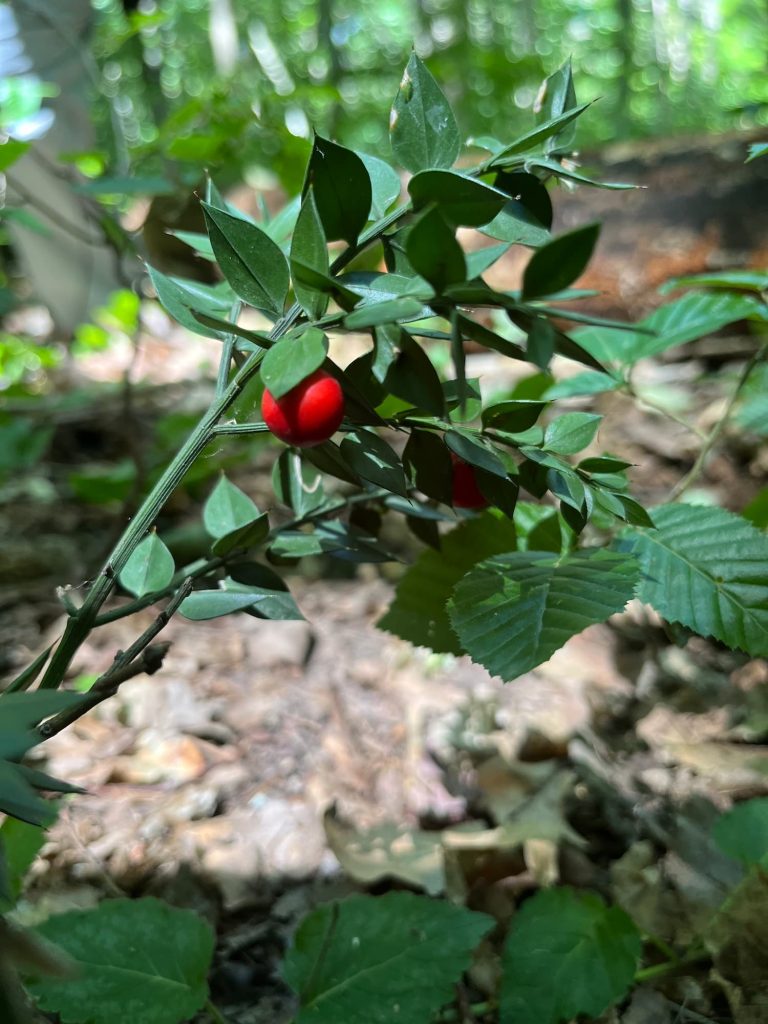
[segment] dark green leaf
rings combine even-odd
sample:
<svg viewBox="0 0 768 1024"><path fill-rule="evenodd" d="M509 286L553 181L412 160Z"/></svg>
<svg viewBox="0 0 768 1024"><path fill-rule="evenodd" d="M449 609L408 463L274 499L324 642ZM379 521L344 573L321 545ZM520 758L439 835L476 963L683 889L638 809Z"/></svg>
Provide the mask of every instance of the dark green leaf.
<svg viewBox="0 0 768 1024"><path fill-rule="evenodd" d="M438 293L443 291L448 285L465 280L467 271L464 255L453 231L437 208L433 207L425 212L414 224L409 233L406 245L408 258L413 268L433 286Z"/></svg>
<svg viewBox="0 0 768 1024"><path fill-rule="evenodd" d="M209 496L203 508L203 521L208 534L216 539L224 537L240 527L248 525L260 515L258 507L243 491L222 475L220 479Z"/></svg>
<svg viewBox="0 0 768 1024"><path fill-rule="evenodd" d="M521 346L499 335L483 325L460 313L459 312L457 322L461 331L464 336L484 346L511 358L527 361L527 354Z"/></svg>
<svg viewBox="0 0 768 1024"><path fill-rule="evenodd" d="M450 455L443 440L436 434L430 431L413 429L403 452L403 462L417 489L429 497L449 505L452 498L452 465Z"/></svg>
<svg viewBox="0 0 768 1024"><path fill-rule="evenodd" d="M385 161L361 152L356 152L365 166L368 173L372 189L372 196L369 220L378 220L383 218L390 207L400 197L401 187L400 177L397 172Z"/></svg>
<svg viewBox="0 0 768 1024"><path fill-rule="evenodd" d="M741 514L747 520L760 529L765 529L768 525L768 487L762 489L756 496L743 510Z"/></svg>
<svg viewBox="0 0 768 1024"><path fill-rule="evenodd" d="M557 104L553 101L557 98L554 94L558 91L554 87L548 87L548 94L542 107L542 112L547 106L553 114L551 118L540 123L538 127L525 134L495 154L494 164L501 166L507 157L533 149L540 143L556 136L555 143L567 147L572 140L566 133L561 131L582 114L590 104L574 105L570 103L557 114L553 113ZM571 99L575 102L575 95L572 91L571 83ZM563 69L555 73L562 75ZM547 80L548 85L555 76ZM541 113L537 119L541 120Z"/></svg>
<svg viewBox="0 0 768 1024"><path fill-rule="evenodd" d="M14 818L7 818L0 827L0 881L5 882L4 891L0 891L0 912L6 913L12 908L21 892L25 876L46 840L46 835L42 828Z"/></svg>
<svg viewBox="0 0 768 1024"><path fill-rule="evenodd" d="M578 469L590 473L611 473L620 472L625 469L630 467L634 464L609 456L600 456L583 459L578 465Z"/></svg>
<svg viewBox="0 0 768 1024"><path fill-rule="evenodd" d="M404 168L414 172L430 168L450 168L458 157L461 143L455 119L449 104L430 72L416 54L411 54L390 114L390 135L393 152Z"/></svg>
<svg viewBox="0 0 768 1024"><path fill-rule="evenodd" d="M36 680L47 662L52 650L53 645L49 645L24 669L4 688L3 693L7 694L28 689Z"/></svg>
<svg viewBox="0 0 768 1024"><path fill-rule="evenodd" d="M503 244L490 246L465 254L465 258L467 271L467 280L472 280L479 277L499 259L509 251L510 243L501 243Z"/></svg>
<svg viewBox="0 0 768 1024"><path fill-rule="evenodd" d="M525 162L528 170L537 168L557 177L573 182L607 190L626 190L635 189L635 185L629 183L599 182L569 169L553 159L535 158Z"/></svg>
<svg viewBox="0 0 768 1024"><path fill-rule="evenodd" d="M57 690L38 690L31 692L9 693L0 694L0 758L15 759L21 757L28 749L42 741L40 736L34 728L45 719L61 711L73 708L83 703L84 698L81 694Z"/></svg>
<svg viewBox="0 0 768 1024"><path fill-rule="evenodd" d="M283 580L272 569L257 563L245 563L231 567L231 575L223 581L224 590L255 595L259 598L258 602L244 609L249 614L255 617L273 620L300 620L304 618Z"/></svg>
<svg viewBox="0 0 768 1024"><path fill-rule="evenodd" d="M573 110L578 109L572 74L570 57L558 70L546 78L537 101L536 115L542 129L553 121ZM572 144L575 134L575 126L569 118L561 130L548 134L545 149L547 153L566 151Z"/></svg>
<svg viewBox="0 0 768 1024"><path fill-rule="evenodd" d="M21 766L5 760L0 760L0 812L33 826L49 827L56 818L56 810L53 804L41 798L32 784L26 779ZM34 738L27 746L34 745Z"/></svg>
<svg viewBox="0 0 768 1024"><path fill-rule="evenodd" d="M440 379L428 356L419 344L413 340L407 332L397 327L383 327L376 330L377 346L384 337L393 350L393 358L387 368L383 381L384 387L393 394L413 404L416 408L439 417L445 414L445 403Z"/></svg>
<svg viewBox="0 0 768 1024"><path fill-rule="evenodd" d="M300 925L284 962L283 973L288 985L299 995L300 1005L295 1024L415 1024L423 1024L452 998L455 984L470 964L473 950L494 924L491 918L454 905L406 892L393 892L376 897L356 895L313 911Z"/></svg>
<svg viewBox="0 0 768 1024"><path fill-rule="evenodd" d="M297 337L284 337L271 347L264 358L261 369L262 381L275 399L281 398L321 367L326 358L328 343L322 331L315 327L308 327Z"/></svg>
<svg viewBox="0 0 768 1024"><path fill-rule="evenodd" d="M209 925L193 911L179 909L153 898L105 900L93 909L72 911L50 917L36 928L37 933L73 957L78 970L74 977L42 977L31 980L27 987L40 1009L59 1014L63 1024L77 1024L84 1020L84 1007L89 1024L165 1024L173 1024L190 1019L202 1008L208 996L207 978L214 947L214 935Z"/></svg>
<svg viewBox="0 0 768 1024"><path fill-rule="evenodd" d="M516 531L511 521L486 511L443 536L441 553L426 550L400 580L393 603L377 624L379 628L392 633L410 642L436 651L460 654L464 651L451 626L445 607L454 586L475 564L492 555L515 550L516 544Z"/></svg>
<svg viewBox="0 0 768 1024"><path fill-rule="evenodd" d="M336 444L330 440L302 451L302 458L310 463L322 472L354 485L360 485L360 478L347 463Z"/></svg>
<svg viewBox="0 0 768 1024"><path fill-rule="evenodd" d="M174 559L167 547L155 532L152 532L139 543L119 575L120 584L133 595L139 597L161 590L171 582L175 569Z"/></svg>
<svg viewBox="0 0 768 1024"><path fill-rule="evenodd" d="M549 231L525 205L521 200L508 200L497 215L486 224L479 228L482 234L505 242L520 244L534 248L545 245L550 241L551 236Z"/></svg>
<svg viewBox="0 0 768 1024"><path fill-rule="evenodd" d="M516 506L519 493L519 487L516 481L498 475L481 468L475 467L474 473L477 484L480 491L490 504L499 509L508 517L512 518Z"/></svg>
<svg viewBox="0 0 768 1024"><path fill-rule="evenodd" d="M515 916L502 954L501 1020L518 1024L556 1024L582 1016L597 1017L626 994L633 982L642 946L640 933L628 915L618 907L607 908L600 897L590 892L558 888L542 890L526 901Z"/></svg>
<svg viewBox="0 0 768 1024"><path fill-rule="evenodd" d="M374 305L364 306L347 315L344 320L344 326L351 331L361 330L366 328L416 320L424 318L424 307L422 301L416 298L406 296L398 299L385 300Z"/></svg>
<svg viewBox="0 0 768 1024"><path fill-rule="evenodd" d="M407 486L402 466L398 457L391 447L373 431L361 429L347 434L339 446L344 459L361 478L407 498Z"/></svg>
<svg viewBox="0 0 768 1024"><path fill-rule="evenodd" d="M322 477L316 468L306 463L295 450L285 449L273 465L272 479L274 491L278 500L292 509L299 518L320 508L327 502L322 483Z"/></svg>
<svg viewBox="0 0 768 1024"><path fill-rule="evenodd" d="M464 461L491 474L503 479L507 479L507 469L503 462L490 443L480 437L476 433L460 428L453 428L444 435L447 447Z"/></svg>
<svg viewBox="0 0 768 1024"><path fill-rule="evenodd" d="M529 360L543 371L547 371L556 347L556 331L549 321L541 317L535 317L529 330L526 351Z"/></svg>
<svg viewBox="0 0 768 1024"><path fill-rule="evenodd" d="M305 312L312 319L318 319L324 314L328 304L328 296L324 291L312 286L303 284L297 280L303 267L307 267L327 277L329 270L329 260L326 240L314 196L313 189L309 188L303 200L291 243L290 256L291 272L294 278L294 288L297 299Z"/></svg>
<svg viewBox="0 0 768 1024"><path fill-rule="evenodd" d="M643 575L638 597L651 605L666 619L680 623L702 636L713 636L727 645L758 657L768 656L768 537L742 518L719 508L669 503L650 510L656 529L645 532L627 531L618 542L621 549L631 551L639 561Z"/></svg>
<svg viewBox="0 0 768 1024"><path fill-rule="evenodd" d="M307 169L302 199L306 197L308 190L312 188L318 212L327 241L343 240L353 245L368 219L372 200L371 182L365 165L361 158L353 151L315 135L314 142Z"/></svg>
<svg viewBox="0 0 768 1024"><path fill-rule="evenodd" d="M201 203L206 219L209 236L213 250L223 274L236 293L248 303L275 316L281 316L289 286L289 272L287 262L280 248L258 227L206 203Z"/></svg>
<svg viewBox="0 0 768 1024"><path fill-rule="evenodd" d="M714 825L712 834L717 846L727 855L749 866L766 862L768 858L768 798L758 797L736 805L718 818Z"/></svg>
<svg viewBox="0 0 768 1024"><path fill-rule="evenodd" d="M262 543L269 534L269 522L267 513L263 513L251 521L216 539L212 546L212 553L220 557L229 554L234 551L241 550L245 551Z"/></svg>
<svg viewBox="0 0 768 1024"><path fill-rule="evenodd" d="M599 225L593 224L558 237L534 253L524 272L522 294L524 300L554 293L567 287L581 275L588 263L596 244L599 232Z"/></svg>
<svg viewBox="0 0 768 1024"><path fill-rule="evenodd" d="M495 187L520 203L527 213L533 217L539 225L548 230L551 228L553 220L553 208L551 196L545 184L536 175L522 171L502 171L496 175L494 183Z"/></svg>
<svg viewBox="0 0 768 1024"><path fill-rule="evenodd" d="M512 400L497 403L484 409L482 415L483 426L502 430L514 433L527 430L535 424L542 412L548 406L546 402L530 400Z"/></svg>
<svg viewBox="0 0 768 1024"><path fill-rule="evenodd" d="M560 454L574 454L586 448L594 439L603 416L596 414L574 412L562 415L551 422L546 428L544 440L545 447L551 451Z"/></svg>
<svg viewBox="0 0 768 1024"><path fill-rule="evenodd" d="M637 566L633 558L600 549L582 549L560 559L549 553L530 551L495 556L478 565L458 582L448 607L450 619L464 650L491 673L507 681L514 679L543 663L570 638L592 624L605 621L611 614L621 611L633 596L637 580Z"/></svg>
<svg viewBox="0 0 768 1024"><path fill-rule="evenodd" d="M443 170L425 170L414 175L408 183L408 189L412 198L414 209L418 210L430 204L435 204L448 222L454 226L465 226L478 227L491 221L501 210L507 201L507 196L490 185L456 172Z"/></svg>

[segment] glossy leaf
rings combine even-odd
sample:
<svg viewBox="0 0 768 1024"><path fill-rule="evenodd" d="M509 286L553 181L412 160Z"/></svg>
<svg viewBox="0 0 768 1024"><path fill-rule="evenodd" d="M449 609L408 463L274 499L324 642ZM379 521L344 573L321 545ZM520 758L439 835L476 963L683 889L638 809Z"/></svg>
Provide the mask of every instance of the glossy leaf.
<svg viewBox="0 0 768 1024"><path fill-rule="evenodd" d="M603 416L596 414L574 412L562 415L553 420L546 428L544 439L544 444L547 449L558 454L574 454L584 449L593 441Z"/></svg>
<svg viewBox="0 0 768 1024"><path fill-rule="evenodd" d="M499 245L487 246L481 249L465 254L467 273L467 280L472 280L479 277L510 250L510 243L503 243Z"/></svg>
<svg viewBox="0 0 768 1024"><path fill-rule="evenodd" d="M408 188L415 211L433 203L438 207L442 215L454 226L458 225L477 227L487 223L497 215L508 200L505 194L482 182L453 171L441 170L425 170L414 175L408 183Z"/></svg>
<svg viewBox="0 0 768 1024"><path fill-rule="evenodd" d="M392 892L376 897L354 895L342 901L321 906L308 915L300 925L284 961L283 976L300 998L295 1024L377 1024L396 1020L401 1024L423 1024L452 998L456 983L470 964L473 950L494 924L490 917L444 902L406 892Z"/></svg>
<svg viewBox="0 0 768 1024"><path fill-rule="evenodd" d="M148 265L147 271L160 303L174 320L193 333L209 337L222 338L222 333L205 326L195 318L192 311L207 314L213 317L226 316L231 307L234 296L227 285L225 290L220 286L213 287L196 282L170 277Z"/></svg>
<svg viewBox="0 0 768 1024"><path fill-rule="evenodd" d="M541 128L577 108L577 103L572 73L570 57L562 66L545 80L537 101L537 119L541 124ZM549 153L567 150L571 145L575 136L575 126L570 118L560 131L549 133L546 142L545 151Z"/></svg>
<svg viewBox="0 0 768 1024"><path fill-rule="evenodd" d="M595 246L599 232L599 225L593 224L558 237L534 253L525 270L523 277L522 296L525 300L554 293L568 287L582 274L589 261Z"/></svg>
<svg viewBox="0 0 768 1024"><path fill-rule="evenodd" d="M412 53L405 70L390 114L390 135L393 152L404 168L413 172L431 168L451 168L460 153L460 137L453 113L448 102L430 72L416 54Z"/></svg>
<svg viewBox="0 0 768 1024"><path fill-rule="evenodd" d="M402 465L393 449L373 431L361 429L347 434L339 446L344 459L361 478L407 498L407 488Z"/></svg>
<svg viewBox="0 0 768 1024"><path fill-rule="evenodd" d="M667 620L678 622L702 636L712 636L731 647L741 649L756 657L768 656L768 537L745 520L720 508L681 504L662 505L650 511L656 530L625 532L617 543L621 550L630 551L638 560L642 570L642 580L638 593L640 599L650 604Z"/></svg>
<svg viewBox="0 0 768 1024"><path fill-rule="evenodd" d="M551 238L550 232L520 200L508 200L497 215L479 228L480 232L489 237L510 243L515 243L535 248L547 244Z"/></svg>
<svg viewBox="0 0 768 1024"><path fill-rule="evenodd" d="M397 396L413 404L416 408L439 417L445 413L445 403L440 378L428 356L421 346L405 331L399 328L383 327L376 330L377 343L386 337L393 350L391 359L384 375L383 382L385 389Z"/></svg>
<svg viewBox="0 0 768 1024"><path fill-rule="evenodd" d="M365 153L357 152L368 173L372 189L371 206L368 219L373 220L382 219L393 204L400 196L401 188L400 178L396 170L383 160Z"/></svg>
<svg viewBox="0 0 768 1024"><path fill-rule="evenodd" d="M161 590L171 582L175 569L174 559L167 547L156 533L152 532L139 543L119 575L120 584L133 595L139 597Z"/></svg>
<svg viewBox="0 0 768 1024"><path fill-rule="evenodd" d="M247 523L216 539L212 546L212 553L217 556L223 556L239 550L245 551L262 543L267 537L270 529L268 515L264 513Z"/></svg>
<svg viewBox="0 0 768 1024"><path fill-rule="evenodd" d="M186 598L179 607L179 612L183 617L195 621L206 621L247 609L255 605L265 598L263 594L250 591L240 592L221 589L219 590L203 590L195 591Z"/></svg>
<svg viewBox="0 0 768 1024"><path fill-rule="evenodd" d="M500 1002L500 1021L504 1024L558 1024L583 1016L597 1017L626 994L633 982L642 947L640 932L626 913L618 907L607 907L598 895L560 887L539 891L524 903L514 917L502 956L502 980Z"/></svg>
<svg viewBox="0 0 768 1024"><path fill-rule="evenodd" d="M483 425L514 433L527 430L535 424L546 407L546 402L531 400L512 400L496 403L483 409L482 418Z"/></svg>
<svg viewBox="0 0 768 1024"><path fill-rule="evenodd" d="M408 235L406 247L408 258L413 268L433 286L437 292L442 292L448 285L465 280L467 272L464 254L452 230L438 208L434 207L427 210L413 225Z"/></svg>
<svg viewBox="0 0 768 1024"><path fill-rule="evenodd" d="M507 479L507 470L504 464L489 442L481 438L474 432L460 428L455 428L446 432L445 439L447 447L464 461L493 475Z"/></svg>
<svg viewBox="0 0 768 1024"><path fill-rule="evenodd" d="M315 134L312 152L308 163L302 199L306 197L308 189L312 188L318 212L327 241L343 240L352 245L367 222L372 202L372 191L371 182L364 161L354 152Z"/></svg>
<svg viewBox="0 0 768 1024"><path fill-rule="evenodd" d="M344 320L344 326L351 331L420 319L424 318L424 307L421 300L413 297L405 296L400 298L385 300L374 305L367 305L357 309L347 315Z"/></svg>
<svg viewBox="0 0 768 1024"><path fill-rule="evenodd" d="M258 598L258 602L243 609L246 613L258 618L274 620L303 620L303 616L281 577L270 568L256 563L242 563L231 568L231 575L222 582L224 590L252 595Z"/></svg>
<svg viewBox="0 0 768 1024"><path fill-rule="evenodd" d="M552 114L550 118L543 121L537 127L501 149L495 156L494 164L502 165L507 157L517 154L527 152L537 147L539 143L547 141L560 133L558 142L563 145L568 145L571 141L565 142L566 134L563 130L579 117L586 110L590 104L583 104L576 106L569 103L567 109L561 109L560 113L555 113L558 99L571 99L575 102L575 93L568 97L566 88L564 96L558 97L556 87L548 87L548 92L542 110L547 106ZM555 74L563 74L562 69Z"/></svg>
<svg viewBox="0 0 768 1024"><path fill-rule="evenodd" d="M597 181L566 167L554 159L542 158L533 158L526 161L527 170L539 169L546 173L565 180L606 190L633 190L636 186L630 183Z"/></svg>
<svg viewBox="0 0 768 1024"><path fill-rule="evenodd" d="M239 488L222 475L205 503L203 510L203 521L208 534L216 539L224 537L240 527L248 525L260 515L259 509L251 499Z"/></svg>
<svg viewBox="0 0 768 1024"><path fill-rule="evenodd" d="M255 307L266 311L276 317L282 314L290 282L288 265L280 248L258 227L206 203L201 203L205 216L212 248L222 272L236 294Z"/></svg>
<svg viewBox="0 0 768 1024"><path fill-rule="evenodd" d="M308 327L297 337L284 337L271 347L265 356L261 368L261 375L265 386L276 400L281 398L321 367L326 358L328 343L322 331L315 327Z"/></svg>
<svg viewBox="0 0 768 1024"><path fill-rule="evenodd" d="M491 673L507 681L515 679L546 661L569 639L590 625L605 621L611 614L621 611L634 595L637 578L637 565L632 557L599 549L583 549L561 558L545 552L526 551L492 557L478 565L458 582L448 607L450 619L464 650Z"/></svg>
<svg viewBox="0 0 768 1024"><path fill-rule="evenodd" d="M443 440L436 434L427 430L413 429L403 452L403 462L417 489L428 497L450 505L452 498L452 464L449 452Z"/></svg>
<svg viewBox="0 0 768 1024"><path fill-rule="evenodd" d="M464 336L484 346L510 358L527 361L527 353L521 346L514 342L505 338L469 317L459 313L457 322Z"/></svg>
<svg viewBox="0 0 768 1024"><path fill-rule="evenodd" d="M173 1024L194 1017L208 999L207 975L214 949L214 934L203 918L191 911L179 909L154 898L104 900L95 908L54 915L35 928L38 934L61 949L73 959L78 970L73 977L40 977L30 981L27 987L41 1010L58 1013L63 1024L80 1024L85 1007L89 1024Z"/></svg>
<svg viewBox="0 0 768 1024"><path fill-rule="evenodd" d="M313 189L309 188L303 200L294 231L290 251L290 261L296 297L302 308L311 319L317 320L325 313L328 303L328 295L323 290L313 286L301 283L301 270L305 267L327 277L329 270L329 259L326 239L314 196Z"/></svg>

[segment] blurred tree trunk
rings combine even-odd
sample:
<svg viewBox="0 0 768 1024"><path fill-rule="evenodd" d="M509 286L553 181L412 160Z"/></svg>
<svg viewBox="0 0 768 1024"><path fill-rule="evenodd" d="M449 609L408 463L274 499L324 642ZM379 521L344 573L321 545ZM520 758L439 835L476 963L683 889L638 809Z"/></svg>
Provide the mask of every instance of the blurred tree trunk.
<svg viewBox="0 0 768 1024"><path fill-rule="evenodd" d="M632 92L631 81L633 70L634 35L632 0L616 0L616 8L619 19L618 46L621 56L621 66L617 87L616 114L617 124L623 134L629 135L631 123L630 101Z"/></svg>

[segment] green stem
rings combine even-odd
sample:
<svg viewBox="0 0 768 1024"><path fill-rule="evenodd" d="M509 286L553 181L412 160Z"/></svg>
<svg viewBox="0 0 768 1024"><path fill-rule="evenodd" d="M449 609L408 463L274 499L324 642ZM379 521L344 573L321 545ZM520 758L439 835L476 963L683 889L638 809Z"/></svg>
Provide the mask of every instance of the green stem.
<svg viewBox="0 0 768 1024"><path fill-rule="evenodd" d="M625 389L627 394L634 398L641 404L663 416L673 421L691 433L697 436L700 440L704 441L705 437L704 433L681 417L676 414L664 406L657 403L651 400L635 389L628 381Z"/></svg>
<svg viewBox="0 0 768 1024"><path fill-rule="evenodd" d="M699 453L690 471L670 492L668 501L676 501L692 486L702 473L706 460L715 444L721 435L746 384L753 370L765 357L768 352L768 343L763 343L744 366L734 389L721 416L706 437Z"/></svg>
<svg viewBox="0 0 768 1024"><path fill-rule="evenodd" d="M216 1024L228 1024L227 1020L210 999L205 1002L205 1009L215 1023Z"/></svg>
<svg viewBox="0 0 768 1024"><path fill-rule="evenodd" d="M675 958L669 961L638 970L635 975L635 983L641 983L678 971L683 970L687 967L710 959L709 953L702 951L697 951L680 958Z"/></svg>

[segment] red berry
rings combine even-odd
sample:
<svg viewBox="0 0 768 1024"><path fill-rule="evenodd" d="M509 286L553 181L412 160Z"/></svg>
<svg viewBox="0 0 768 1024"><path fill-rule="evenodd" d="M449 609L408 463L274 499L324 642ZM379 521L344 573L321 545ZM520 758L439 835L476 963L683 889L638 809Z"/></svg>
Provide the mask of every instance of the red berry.
<svg viewBox="0 0 768 1024"><path fill-rule="evenodd" d="M269 430L278 438L288 444L298 447L311 447L322 443L334 434L342 421L344 410L344 398L342 389L337 380L322 369L319 369L277 400L266 388L263 394L261 405L262 416Z"/></svg>
<svg viewBox="0 0 768 1024"><path fill-rule="evenodd" d="M488 507L490 503L481 492L477 483L474 468L452 452L451 457L453 465L452 488L452 503L455 508L479 509Z"/></svg>

